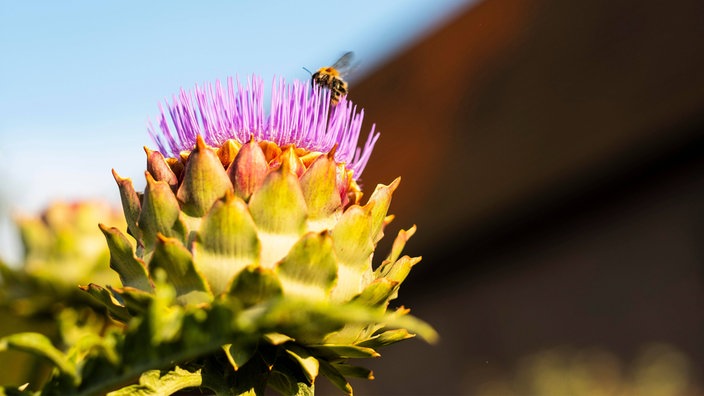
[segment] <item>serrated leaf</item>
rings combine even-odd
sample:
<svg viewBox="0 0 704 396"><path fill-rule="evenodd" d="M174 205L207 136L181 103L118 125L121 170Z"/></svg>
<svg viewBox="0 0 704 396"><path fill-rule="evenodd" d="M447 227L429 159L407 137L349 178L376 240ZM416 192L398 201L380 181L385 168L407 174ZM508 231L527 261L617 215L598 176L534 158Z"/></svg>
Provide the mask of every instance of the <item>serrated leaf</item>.
<svg viewBox="0 0 704 396"><path fill-rule="evenodd" d="M337 278L337 265L333 250L332 240L326 231L320 234L310 233L303 236L291 249L290 253L277 265L276 271L286 296L300 297L318 300L326 300Z"/></svg>
<svg viewBox="0 0 704 396"><path fill-rule="evenodd" d="M199 387L202 383L201 369L194 372L182 369L178 367L162 375L160 370L150 370L141 375L139 380L139 384L131 385L107 394L109 396L168 396L186 388Z"/></svg>
<svg viewBox="0 0 704 396"><path fill-rule="evenodd" d="M133 248L130 242L117 228L113 227L109 228L102 224L98 225L105 236L110 252L110 267L118 273L123 286L132 287L148 292L152 290L151 284L143 261L135 256Z"/></svg>
<svg viewBox="0 0 704 396"><path fill-rule="evenodd" d="M36 333L19 333L0 338L0 351L12 349L23 351L45 359L52 363L60 372L68 376L73 380L76 385L79 381L78 373L75 366L64 353L54 347L50 340L42 334Z"/></svg>
<svg viewBox="0 0 704 396"><path fill-rule="evenodd" d="M261 247L257 235L257 229L249 213L246 203L239 198L228 193L224 200L216 202L203 220L196 240L193 247L193 255L199 269L207 279L214 295L218 295L225 291L235 275L248 265L257 264Z"/></svg>

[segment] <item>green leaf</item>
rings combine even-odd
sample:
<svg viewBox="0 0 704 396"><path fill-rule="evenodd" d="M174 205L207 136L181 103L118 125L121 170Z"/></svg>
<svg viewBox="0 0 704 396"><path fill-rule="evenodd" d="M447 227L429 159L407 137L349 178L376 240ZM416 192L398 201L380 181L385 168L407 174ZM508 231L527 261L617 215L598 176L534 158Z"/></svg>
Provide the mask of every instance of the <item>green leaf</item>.
<svg viewBox="0 0 704 396"><path fill-rule="evenodd" d="M388 300L396 299L398 289L400 285L405 279L410 272L411 268L419 262L421 261L421 257L412 258L408 256L404 256L393 263L384 263L376 270L374 274L377 279L386 279L396 284L393 292L388 298Z"/></svg>
<svg viewBox="0 0 704 396"><path fill-rule="evenodd" d="M309 349L314 352L314 354L324 357L329 360L352 358L373 358L381 356L372 348L350 345L340 345L326 344L324 345L312 345Z"/></svg>
<svg viewBox="0 0 704 396"><path fill-rule="evenodd" d="M308 381L300 366L292 361L282 360L277 361L276 365L272 371L269 377L268 385L283 395L310 396L314 396L314 386L312 382Z"/></svg>
<svg viewBox="0 0 704 396"><path fill-rule="evenodd" d="M320 366L318 360L314 357L306 350L294 344L285 347L286 353L295 360L302 370L302 371L309 383L313 383L317 377Z"/></svg>
<svg viewBox="0 0 704 396"><path fill-rule="evenodd" d="M196 304L212 301L212 295L209 290L204 279L197 271L194 265L191 253L177 239L164 237L159 235L155 250L149 265L150 271L152 275L155 269L160 268L164 270L168 278L168 282L174 286L179 301L185 304Z"/></svg>
<svg viewBox="0 0 704 396"><path fill-rule="evenodd" d="M24 384L24 385L17 387L4 386L0 387L0 396L38 396L42 393L38 392L34 392L26 390L29 383Z"/></svg>
<svg viewBox="0 0 704 396"><path fill-rule="evenodd" d="M164 373L158 370L150 370L141 375L139 380L139 384L128 386L116 391L111 392L106 395L111 396L168 396L187 388L198 387L202 384L201 369L193 372L182 369L177 366L174 370Z"/></svg>
<svg viewBox="0 0 704 396"><path fill-rule="evenodd" d="M156 295L152 292L146 292L141 290L128 287L116 289L109 286L107 288L112 294L120 297L123 304L132 315L140 315L146 312L147 308Z"/></svg>
<svg viewBox="0 0 704 396"><path fill-rule="evenodd" d="M364 289L360 295L356 297L353 301L371 307L377 307L381 310L382 314L386 309L387 304L390 297L397 290L398 282L383 278L379 278L372 282Z"/></svg>
<svg viewBox="0 0 704 396"><path fill-rule="evenodd" d="M403 308L399 308L394 312L386 315L384 322L385 326L391 328L402 328L406 329L411 333L415 333L428 342L432 344L437 342L439 338L438 334L432 326L418 318L407 314L410 310Z"/></svg>
<svg viewBox="0 0 704 396"><path fill-rule="evenodd" d="M271 332L263 335L264 340L265 340L272 345L281 345L287 342L295 341L294 339L287 335L281 333Z"/></svg>
<svg viewBox="0 0 704 396"><path fill-rule="evenodd" d="M278 277L274 271L257 266L250 266L241 271L235 278L232 283L228 294L236 298L243 303L245 307L249 307L267 300L281 296L282 292L282 287Z"/></svg>
<svg viewBox="0 0 704 396"><path fill-rule="evenodd" d="M125 323L129 321L132 316L127 308L115 295L112 291L98 285L92 283L87 286L80 286L80 288L106 307L110 316L116 320Z"/></svg>
<svg viewBox="0 0 704 396"><path fill-rule="evenodd" d="M123 285L149 292L152 290L151 284L143 261L134 255L133 248L130 242L117 228L113 227L109 228L102 224L98 225L105 236L110 252L110 267L117 272Z"/></svg>
<svg viewBox="0 0 704 396"><path fill-rule="evenodd" d="M329 379L331 383L346 394L351 396L353 394L353 390L351 386L345 377L336 367L329 363L325 360L320 360L320 371L325 377Z"/></svg>
<svg viewBox="0 0 704 396"><path fill-rule="evenodd" d="M398 329L388 330L374 336L355 345L374 349L392 344L406 339L412 338L416 335L409 333L407 329L402 328Z"/></svg>
<svg viewBox="0 0 704 396"><path fill-rule="evenodd" d="M369 380L373 380L374 378L372 370L359 366L353 366L346 363L340 362L336 362L331 365L336 369L343 375L347 377L361 378Z"/></svg>
<svg viewBox="0 0 704 396"><path fill-rule="evenodd" d="M226 290L235 275L250 264L257 264L261 248L258 240L256 227L249 213L246 203L232 194L227 194L225 198L215 203L204 219L193 247L193 255L199 270L206 277L214 295L218 295Z"/></svg>
<svg viewBox="0 0 704 396"><path fill-rule="evenodd" d="M269 173L261 188L255 191L249 202L249 209L259 231L259 238L262 246L260 264L266 268L273 268L274 264L286 255L290 249L303 233L307 216L307 210L304 198L297 177L285 169L279 169L278 171Z"/></svg>
<svg viewBox="0 0 704 396"><path fill-rule="evenodd" d="M258 343L256 338L246 337L237 337L232 343L223 345L223 349L229 362L235 371L239 370L240 368L250 360L257 350L257 345Z"/></svg>
<svg viewBox="0 0 704 396"><path fill-rule="evenodd" d="M334 244L334 251L338 261L338 282L332 294L332 299L339 302L348 301L354 296L361 292L365 284L372 280L372 254L374 250L374 245L372 239L372 219L368 211L357 205L353 205L346 210L333 230L331 234Z"/></svg>
<svg viewBox="0 0 704 396"><path fill-rule="evenodd" d="M141 203L139 197L134 189L131 179L120 177L113 168L112 173L118 185L124 214L127 224L129 234L133 236L138 241L142 242L142 232L138 226L138 220L140 216L141 208Z"/></svg>
<svg viewBox="0 0 704 396"><path fill-rule="evenodd" d="M308 208L309 220L309 229L315 231L321 231L325 229L331 229L339 216L341 209L341 203L340 194L337 187L337 169L334 160L328 155L320 155L309 167L301 177L300 182L304 198Z"/></svg>
<svg viewBox="0 0 704 396"><path fill-rule="evenodd" d="M383 237L383 228L393 193L400 183L400 178L396 178L388 187L379 183L369 199L368 203L364 206L366 210L369 210L371 215L372 221L371 225L372 229L372 239L375 244Z"/></svg>
<svg viewBox="0 0 704 396"><path fill-rule="evenodd" d="M385 260L387 262L393 262L397 261L404 248L407 241L415 234L416 230L416 225L407 230L400 230L395 239L393 243L391 251Z"/></svg>
<svg viewBox="0 0 704 396"><path fill-rule="evenodd" d="M233 192L233 186L221 162L214 150L206 146L202 137L198 135L195 149L191 152L187 162L182 183L177 192L177 198L182 204L182 211L191 217L202 217L212 206L216 201L224 196L227 191Z"/></svg>
<svg viewBox="0 0 704 396"><path fill-rule="evenodd" d="M278 371L272 371L268 379L267 385L275 390L280 394L285 396L288 395L296 395L298 387L295 379L285 374Z"/></svg>
<svg viewBox="0 0 704 396"><path fill-rule="evenodd" d="M61 373L70 377L76 385L79 381L78 374L75 365L70 361L66 355L52 345L51 341L44 335L37 333L18 333L0 338L0 351L12 349L23 351L45 359L51 362Z"/></svg>
<svg viewBox="0 0 704 396"><path fill-rule="evenodd" d="M284 295L307 298L321 301L327 299L330 291L333 287L337 276L337 265L333 250L332 240L327 232L319 233L309 233L305 235L292 247L290 253L276 266L276 272L281 282L284 291Z"/></svg>
<svg viewBox="0 0 704 396"><path fill-rule="evenodd" d="M142 202L142 208L138 222L139 227L143 233L143 242L148 252L152 250L156 241L157 234L160 233L168 237L175 237L183 241L186 233L185 227L180 218L180 210L178 201L168 184L162 181L155 181L151 174L145 172L147 183Z"/></svg>
<svg viewBox="0 0 704 396"><path fill-rule="evenodd" d="M346 309L349 307L331 304L326 301L313 301L308 299L283 298L274 301L264 309L259 309L259 316L253 319L260 331L280 332L303 344L318 342L328 333L338 330L348 321L355 321L368 318L367 312L361 312L357 309Z"/></svg>

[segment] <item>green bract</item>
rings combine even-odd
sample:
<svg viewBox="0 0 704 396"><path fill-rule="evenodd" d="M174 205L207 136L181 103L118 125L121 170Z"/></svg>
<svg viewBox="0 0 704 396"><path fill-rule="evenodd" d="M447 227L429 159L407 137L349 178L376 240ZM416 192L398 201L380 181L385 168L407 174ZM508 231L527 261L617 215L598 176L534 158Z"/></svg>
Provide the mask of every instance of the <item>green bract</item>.
<svg viewBox="0 0 704 396"><path fill-rule="evenodd" d="M237 384L249 383L250 390L267 383L285 394L302 389L312 390L315 379L321 372L347 393L352 391L344 376L353 372L344 363L348 358L377 356L374 348L411 337L404 325L432 340L436 336L428 326L406 315L403 307L387 315L386 308L410 269L420 258L400 257L401 249L415 229L400 234L389 257L376 270L371 266L374 249L390 219L386 214L398 180L387 186L379 185L364 206L359 204L358 188L345 167L335 163L333 154L312 153L289 146L281 149L271 143L251 141L241 146L232 140L216 150L199 139L194 150L177 160L163 158L158 152L148 151L147 187L142 197L135 193L130 182L116 175L131 236L137 240L132 250L128 238L117 229L101 226L112 251L111 267L118 272L125 287L118 289L90 285L86 290L107 304L116 319L126 321L140 319L158 289L156 278L173 289L173 299L182 307L199 307L207 316L214 305L228 306L231 315L224 331L222 353L230 365L228 377ZM246 365L260 366L262 379L241 378Z"/></svg>

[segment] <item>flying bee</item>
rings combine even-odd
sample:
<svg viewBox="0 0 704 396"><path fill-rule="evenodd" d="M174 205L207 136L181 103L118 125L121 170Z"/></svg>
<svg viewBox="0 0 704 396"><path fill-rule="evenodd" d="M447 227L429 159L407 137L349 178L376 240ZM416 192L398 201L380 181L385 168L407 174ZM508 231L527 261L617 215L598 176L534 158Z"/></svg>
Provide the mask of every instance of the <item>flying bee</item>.
<svg viewBox="0 0 704 396"><path fill-rule="evenodd" d="M332 65L333 66L322 67L312 74L312 83L326 88L331 91L331 105L337 105L341 97L348 94L348 83L342 78L350 72L351 67L351 63L353 56L353 52L347 52Z"/></svg>

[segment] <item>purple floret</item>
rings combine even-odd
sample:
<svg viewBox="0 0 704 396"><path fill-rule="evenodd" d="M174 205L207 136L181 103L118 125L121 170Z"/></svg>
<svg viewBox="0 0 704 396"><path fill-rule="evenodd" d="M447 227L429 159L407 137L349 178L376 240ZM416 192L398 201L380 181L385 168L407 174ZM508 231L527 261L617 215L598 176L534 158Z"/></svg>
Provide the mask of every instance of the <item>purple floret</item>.
<svg viewBox="0 0 704 396"><path fill-rule="evenodd" d="M358 147L364 112L343 97L336 106L330 106L330 91L296 79L292 84L286 84L282 78L274 79L269 114L265 113L263 84L261 78L255 76L247 79L247 84L243 86L231 77L227 79L227 87L223 87L218 80L214 85L209 83L192 91L181 90L178 95L173 96L171 104L166 101L166 112L160 104L161 114L159 124L161 132L157 131L150 122L148 132L164 155L175 157L181 151L194 148L197 135L201 135L207 144L217 147L229 139L234 139L242 143L249 141L252 135L259 140L270 140L281 146L290 144L313 151L328 152L337 144L335 161L346 163L346 167L352 170L356 180L362 173L379 135L373 126L363 146ZM167 122L167 112L172 123Z"/></svg>

